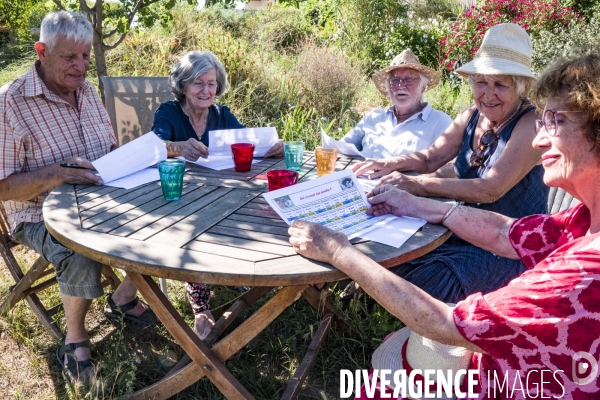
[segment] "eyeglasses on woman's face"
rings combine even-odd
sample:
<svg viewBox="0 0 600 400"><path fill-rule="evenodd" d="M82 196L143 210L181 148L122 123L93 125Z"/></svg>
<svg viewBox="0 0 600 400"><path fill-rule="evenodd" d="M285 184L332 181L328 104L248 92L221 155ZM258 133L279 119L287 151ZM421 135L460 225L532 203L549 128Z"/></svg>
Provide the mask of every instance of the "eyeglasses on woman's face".
<svg viewBox="0 0 600 400"><path fill-rule="evenodd" d="M196 81L192 83L193 86L201 90L204 90L202 89L207 88L211 91L216 90L217 86L218 86L216 82L212 81L206 82L200 81Z"/></svg>
<svg viewBox="0 0 600 400"><path fill-rule="evenodd" d="M549 136L553 137L557 135L559 125L563 124L565 121L565 116L560 114L573 113L578 113L582 111L556 110L543 110L542 119L535 120L535 131L537 135L540 131L542 127L544 127Z"/></svg>

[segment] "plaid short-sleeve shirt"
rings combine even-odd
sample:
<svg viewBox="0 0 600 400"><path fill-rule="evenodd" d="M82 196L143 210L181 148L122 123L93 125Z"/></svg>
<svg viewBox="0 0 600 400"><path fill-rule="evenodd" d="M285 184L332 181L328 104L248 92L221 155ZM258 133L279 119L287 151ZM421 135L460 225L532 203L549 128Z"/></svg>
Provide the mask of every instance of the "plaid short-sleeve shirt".
<svg viewBox="0 0 600 400"><path fill-rule="evenodd" d="M37 73L38 60L26 74L0 88L0 180L16 173L24 173L77 156L93 161L108 153L113 145L117 143L106 111L92 84L86 80L76 92L78 110L48 89ZM27 201L6 201L4 204L12 230L21 222L42 222L42 205L49 192L45 192Z"/></svg>

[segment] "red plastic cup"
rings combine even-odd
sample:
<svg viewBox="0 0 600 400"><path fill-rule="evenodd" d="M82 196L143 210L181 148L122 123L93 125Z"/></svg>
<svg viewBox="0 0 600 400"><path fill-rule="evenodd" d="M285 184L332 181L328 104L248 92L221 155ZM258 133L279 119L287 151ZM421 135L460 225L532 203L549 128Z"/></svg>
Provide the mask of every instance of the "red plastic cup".
<svg viewBox="0 0 600 400"><path fill-rule="evenodd" d="M231 145L231 148L235 167L235 171L240 172L246 172L250 171L252 163L255 145L250 143L237 143Z"/></svg>
<svg viewBox="0 0 600 400"><path fill-rule="evenodd" d="M298 174L296 171L286 170L272 170L267 172L268 188L269 191L272 191L290 186L296 184L298 180Z"/></svg>

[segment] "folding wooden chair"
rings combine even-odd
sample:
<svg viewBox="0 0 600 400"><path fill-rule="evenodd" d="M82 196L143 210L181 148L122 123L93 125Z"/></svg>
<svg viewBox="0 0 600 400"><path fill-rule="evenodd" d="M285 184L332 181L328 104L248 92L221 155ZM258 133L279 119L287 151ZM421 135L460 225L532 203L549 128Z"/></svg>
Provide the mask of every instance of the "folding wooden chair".
<svg viewBox="0 0 600 400"><path fill-rule="evenodd" d="M39 299L37 294L57 283L54 268L40 255L25 273L18 263L11 249L17 245L10 236L10 228L3 204L0 202L0 252L5 264L16 283L11 287L8 295L0 305L0 314L8 313L20 300L26 300L34 313L46 330L57 340L62 340L64 335L51 317L62 309L62 303L46 308ZM104 287L109 285L115 290L120 283L120 279L110 268L105 266L103 272L105 278L102 283Z"/></svg>
<svg viewBox="0 0 600 400"><path fill-rule="evenodd" d="M120 146L150 131L153 124L154 114L161 103L174 99L167 77L115 77L103 76L101 79L104 87L105 105L116 137ZM167 294L166 278L159 278L160 286L163 293Z"/></svg>
<svg viewBox="0 0 600 400"><path fill-rule="evenodd" d="M566 210L580 203L580 201L576 199L562 188L551 187L548 196L548 213L554 213Z"/></svg>

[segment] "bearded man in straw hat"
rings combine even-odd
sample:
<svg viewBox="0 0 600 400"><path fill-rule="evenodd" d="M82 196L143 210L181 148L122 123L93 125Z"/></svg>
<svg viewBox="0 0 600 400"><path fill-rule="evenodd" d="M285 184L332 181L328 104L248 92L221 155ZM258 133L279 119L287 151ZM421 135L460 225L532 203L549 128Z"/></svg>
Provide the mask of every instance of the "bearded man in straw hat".
<svg viewBox="0 0 600 400"><path fill-rule="evenodd" d="M374 110L367 115L352 129L341 140L355 145L366 158L382 158L399 156L428 148L441 135L452 122L451 118L445 113L434 109L427 103L423 101L423 93L438 85L441 74L421 64L411 50L407 49L393 59L390 66L375 74L372 78L378 90L385 96L389 97L393 105L388 108Z"/></svg>

